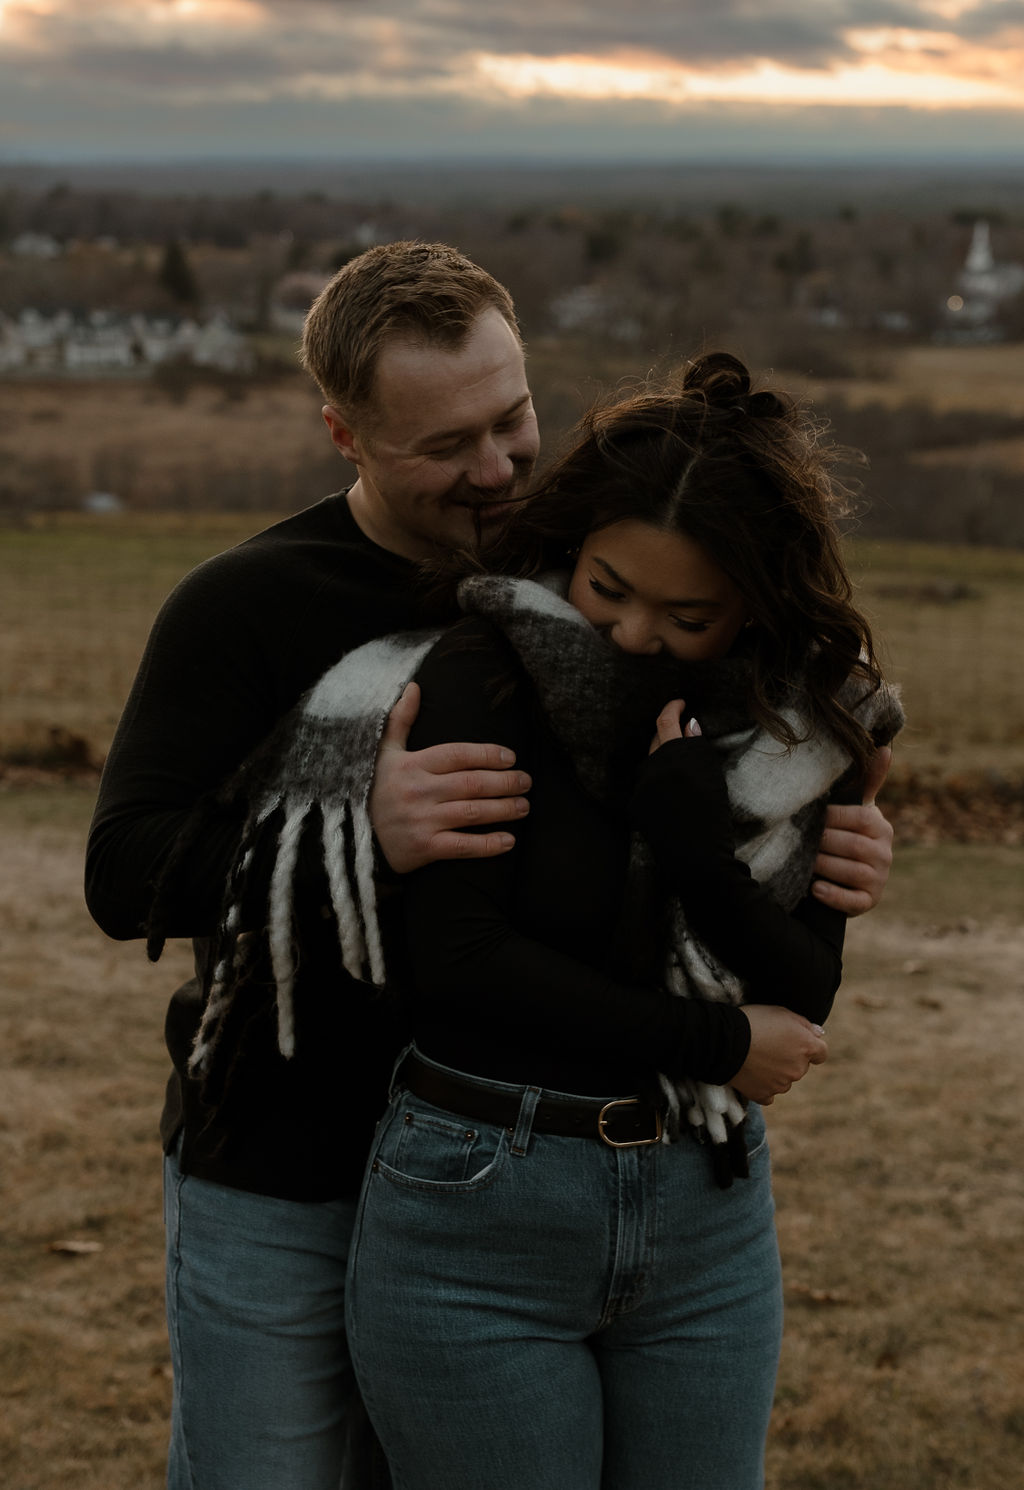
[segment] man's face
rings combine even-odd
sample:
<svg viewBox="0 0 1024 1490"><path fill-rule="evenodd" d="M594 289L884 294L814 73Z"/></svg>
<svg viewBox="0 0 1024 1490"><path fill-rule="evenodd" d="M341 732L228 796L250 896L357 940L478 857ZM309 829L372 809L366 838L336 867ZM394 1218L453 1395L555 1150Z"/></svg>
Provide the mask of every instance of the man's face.
<svg viewBox="0 0 1024 1490"><path fill-rule="evenodd" d="M349 497L353 514L366 535L384 548L412 559L426 558L440 547L470 546L504 515L509 502L523 496L539 449L537 425L526 377L523 352L514 333L498 311L490 308L480 315L463 346L453 351L413 342L391 341L378 357L371 416L352 430L343 416L329 406L323 412L336 444L358 467L359 478Z"/></svg>

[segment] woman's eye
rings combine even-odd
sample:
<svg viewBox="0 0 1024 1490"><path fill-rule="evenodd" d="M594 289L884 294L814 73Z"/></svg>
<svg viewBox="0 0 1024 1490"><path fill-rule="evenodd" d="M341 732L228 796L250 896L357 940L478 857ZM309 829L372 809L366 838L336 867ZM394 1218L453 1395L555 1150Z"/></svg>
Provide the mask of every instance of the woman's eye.
<svg viewBox="0 0 1024 1490"><path fill-rule="evenodd" d="M674 625L679 629L688 633L701 633L706 632L709 628L711 622L705 621L690 621L683 618L673 616L671 619Z"/></svg>
<svg viewBox="0 0 1024 1490"><path fill-rule="evenodd" d="M591 588L596 594L605 599L614 600L619 600L623 598L622 592L611 589L595 578L590 578L589 583Z"/></svg>

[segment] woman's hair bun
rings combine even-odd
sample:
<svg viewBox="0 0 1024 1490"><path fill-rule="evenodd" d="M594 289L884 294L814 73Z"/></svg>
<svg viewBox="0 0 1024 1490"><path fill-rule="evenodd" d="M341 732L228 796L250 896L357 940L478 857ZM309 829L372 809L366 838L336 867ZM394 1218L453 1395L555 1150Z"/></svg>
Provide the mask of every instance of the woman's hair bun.
<svg viewBox="0 0 1024 1490"><path fill-rule="evenodd" d="M775 393L767 390L751 393L751 380L749 371L740 360L726 352L715 352L700 356L687 366L683 379L683 392L700 394L709 407L726 411L739 410L758 418L783 418L789 413L789 404Z"/></svg>
<svg viewBox="0 0 1024 1490"><path fill-rule="evenodd" d="M729 353L715 352L701 356L688 365L684 374L683 387L686 392L701 392L709 405L720 406L734 404L750 392L750 375L745 365Z"/></svg>
<svg viewBox="0 0 1024 1490"><path fill-rule="evenodd" d="M771 418L783 418L788 416L791 411L791 407L787 399L769 390L764 390L751 394L746 405L748 413L756 417Z"/></svg>

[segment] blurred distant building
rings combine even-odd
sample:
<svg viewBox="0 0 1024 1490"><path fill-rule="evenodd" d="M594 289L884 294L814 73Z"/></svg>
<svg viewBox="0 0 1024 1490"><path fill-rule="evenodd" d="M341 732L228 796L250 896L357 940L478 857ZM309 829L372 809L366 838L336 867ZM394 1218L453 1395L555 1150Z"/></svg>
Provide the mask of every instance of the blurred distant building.
<svg viewBox="0 0 1024 1490"><path fill-rule="evenodd" d="M578 285L556 296L549 304L548 310L551 321L558 331L574 334L589 333L627 343L639 340L643 332L642 324L631 314L621 298L596 283Z"/></svg>
<svg viewBox="0 0 1024 1490"><path fill-rule="evenodd" d="M293 271L278 281L273 290L269 310L269 318L272 329L297 336L301 336L306 316L313 301L329 281L331 275L314 271Z"/></svg>
<svg viewBox="0 0 1024 1490"><path fill-rule="evenodd" d="M1024 288L1024 264L996 262L993 254L989 224L981 220L975 224L964 266L958 278L956 292L950 295L945 304L946 324L958 340L984 341L999 339L999 312L1001 306L1021 293Z"/></svg>
<svg viewBox="0 0 1024 1490"><path fill-rule="evenodd" d="M48 259L56 259L62 252L60 242L49 234L25 231L14 238L10 244L10 252L17 257Z"/></svg>
<svg viewBox="0 0 1024 1490"><path fill-rule="evenodd" d="M28 308L15 318L0 316L0 374L33 376L47 374L86 377L108 374L144 373L163 362L181 361L229 372L252 372L255 358L248 340L219 312L202 324L186 317L150 317L99 311L78 316L65 308L50 316Z"/></svg>

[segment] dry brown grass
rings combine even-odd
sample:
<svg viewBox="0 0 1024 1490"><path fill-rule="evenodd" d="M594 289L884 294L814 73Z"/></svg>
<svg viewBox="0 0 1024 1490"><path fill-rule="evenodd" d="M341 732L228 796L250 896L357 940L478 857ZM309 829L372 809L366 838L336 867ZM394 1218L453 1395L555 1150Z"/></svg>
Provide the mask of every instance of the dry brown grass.
<svg viewBox="0 0 1024 1490"><path fill-rule="evenodd" d="M876 348L866 348L861 359L866 364L862 375L852 379L802 382L803 388L824 406L834 394L841 393L854 407L877 401L892 407L909 402L923 402L940 411L965 408L988 414L997 409L1017 417L1024 416L1024 364L1017 343L973 346L945 346L924 344L888 349L881 356ZM801 380L786 372L787 385L800 386ZM872 372L871 364L881 362L880 376Z"/></svg>
<svg viewBox="0 0 1024 1490"><path fill-rule="evenodd" d="M165 1072L161 1010L173 970L149 968L138 945L121 946L105 941L87 919L80 893L82 846L90 795L80 788L0 797L2 932L0 1162L4 1254L0 1372L5 1407L0 1415L0 1481L9 1490L55 1490L59 1487L139 1487L160 1484L169 1385L159 1263L159 1151L153 1125ZM54 1242L97 1243L98 1250L75 1255L50 1250Z"/></svg>
<svg viewBox="0 0 1024 1490"><path fill-rule="evenodd" d="M1021 910L1024 862L1020 849L951 849L906 852L884 908L850 930L847 976L830 1029L833 1056L819 1074L776 1105L771 1120L789 1320L771 1447L772 1484L779 1490L926 1490L991 1490L1012 1483L1024 1441L1024 1355L1018 1325L1024 1289L1016 1258L1024 1215L1024 1184L1016 1158L1019 1058L1024 1029Z"/></svg>
<svg viewBox="0 0 1024 1490"><path fill-rule="evenodd" d="M132 495L133 504L195 506L187 500L199 472L249 467L264 458L282 469L307 464L311 451L330 453L320 416L320 397L311 383L298 375L267 384L254 384L243 399L229 397L221 387L198 384L181 403L168 398L152 382L118 380L4 381L0 447L7 465L4 482L15 482L18 466L47 468L76 495L98 488Z"/></svg>
<svg viewBox="0 0 1024 1490"><path fill-rule="evenodd" d="M0 533L0 758L44 750L54 727L82 735L97 758L106 752L155 612L171 587L191 566L273 521L270 513L222 514L133 513L104 517L64 514L35 518L30 525ZM852 560L860 600L878 631L888 671L904 688L910 722L897 756L908 767L926 766L1019 769L1024 758L1024 688L1020 682L1019 639L1024 633L1024 552L863 541L854 546ZM943 592L956 585L966 586L966 599L943 602Z"/></svg>
<svg viewBox="0 0 1024 1490"><path fill-rule="evenodd" d="M1009 774L1024 767L1024 684L1022 680L1020 639L1024 634L1024 551L862 540L852 546L851 565L859 602L872 623L885 670L902 688L909 723L897 746L897 768L996 769Z"/></svg>
<svg viewBox="0 0 1024 1490"><path fill-rule="evenodd" d="M1022 1287L1017 1257L1024 1214L1024 1184L1016 1157L1017 1089L1024 1020L1020 849L948 848L905 852L884 908L851 929L847 979L831 1026L832 1060L770 1111L790 1318L770 1452L770 1490L1006 1490L1024 1450L1024 1354L1019 1329ZM0 1481L7 1490L156 1490L161 1483L170 1381L161 1310L162 1245L156 1124L166 1066L160 1035L166 994L188 966L180 945L153 969L137 944L110 944L91 926L80 901L81 848L91 799L81 786L0 793L3 978L0 987L0 1175L4 1258L0 1334ZM69 1256L49 1249L55 1241L97 1242L99 1250Z"/></svg>

